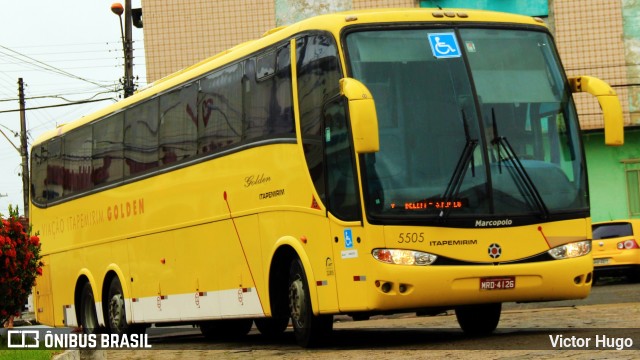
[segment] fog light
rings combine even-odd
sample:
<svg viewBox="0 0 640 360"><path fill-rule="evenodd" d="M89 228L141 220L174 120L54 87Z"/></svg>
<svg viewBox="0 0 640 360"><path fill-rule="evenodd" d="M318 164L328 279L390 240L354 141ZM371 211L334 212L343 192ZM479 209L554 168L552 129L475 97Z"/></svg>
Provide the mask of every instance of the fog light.
<svg viewBox="0 0 640 360"><path fill-rule="evenodd" d="M407 286L404 284L400 284L399 287L399 292L401 293L405 293L407 290Z"/></svg>
<svg viewBox="0 0 640 360"><path fill-rule="evenodd" d="M388 293L391 289L391 283L384 282L386 283L382 284L381 289L384 293Z"/></svg>

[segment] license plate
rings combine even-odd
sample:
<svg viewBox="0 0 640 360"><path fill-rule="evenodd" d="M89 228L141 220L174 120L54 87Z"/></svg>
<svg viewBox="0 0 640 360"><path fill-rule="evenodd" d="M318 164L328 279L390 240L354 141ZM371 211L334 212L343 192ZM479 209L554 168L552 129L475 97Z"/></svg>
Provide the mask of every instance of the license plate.
<svg viewBox="0 0 640 360"><path fill-rule="evenodd" d="M608 258L594 258L594 265L604 265L609 264L610 259Z"/></svg>
<svg viewBox="0 0 640 360"><path fill-rule="evenodd" d="M487 278L480 278L480 290L500 290L511 289L515 288L515 277L511 276L511 277Z"/></svg>

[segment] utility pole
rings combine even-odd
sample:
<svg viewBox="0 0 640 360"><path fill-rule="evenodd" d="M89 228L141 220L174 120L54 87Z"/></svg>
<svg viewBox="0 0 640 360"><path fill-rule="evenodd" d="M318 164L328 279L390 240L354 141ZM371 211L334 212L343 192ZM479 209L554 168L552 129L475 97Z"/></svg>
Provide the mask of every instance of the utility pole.
<svg viewBox="0 0 640 360"><path fill-rule="evenodd" d="M121 36L124 55L124 77L122 82L124 90L124 98L133 95L135 88L133 74L133 56L132 33L132 15L131 0L125 0L124 8L120 3L113 3L111 7L112 12L120 17ZM124 12L124 29L123 26L123 22L122 15Z"/></svg>
<svg viewBox="0 0 640 360"><path fill-rule="evenodd" d="M133 66L133 56L132 33L132 17L131 0L125 0L124 24L125 60L125 97L133 95L134 91Z"/></svg>
<svg viewBox="0 0 640 360"><path fill-rule="evenodd" d="M21 131L20 134L20 152L22 160L22 171L23 193L23 211L25 218L29 218L29 176L27 140L26 123L25 108L24 87L23 78L18 78L18 85L20 124Z"/></svg>

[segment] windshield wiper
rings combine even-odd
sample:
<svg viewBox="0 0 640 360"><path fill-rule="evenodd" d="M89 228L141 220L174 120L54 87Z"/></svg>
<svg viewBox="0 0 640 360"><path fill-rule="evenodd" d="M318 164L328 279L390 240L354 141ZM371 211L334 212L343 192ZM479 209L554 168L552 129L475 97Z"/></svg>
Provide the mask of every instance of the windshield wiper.
<svg viewBox="0 0 640 360"><path fill-rule="evenodd" d="M520 180L521 184L528 193L530 198L542 214L545 219L550 215L548 209L535 185L510 144L506 137L499 136L498 131L495 114L495 111L492 107L492 116L493 138L491 142L492 145L497 146L498 154L498 168L500 173L502 172L501 165L503 160L511 162L515 171L515 173ZM501 150L504 149L505 157L503 158Z"/></svg>
<svg viewBox="0 0 640 360"><path fill-rule="evenodd" d="M462 110L462 119L466 141L465 146L455 168L443 195L442 198L445 203L454 200L458 195L469 165L471 164L472 177L473 175L475 177L474 151L478 144L478 139L471 139L469 129L468 122L464 110ZM440 218L445 219L449 211L441 210L440 215L439 213Z"/></svg>

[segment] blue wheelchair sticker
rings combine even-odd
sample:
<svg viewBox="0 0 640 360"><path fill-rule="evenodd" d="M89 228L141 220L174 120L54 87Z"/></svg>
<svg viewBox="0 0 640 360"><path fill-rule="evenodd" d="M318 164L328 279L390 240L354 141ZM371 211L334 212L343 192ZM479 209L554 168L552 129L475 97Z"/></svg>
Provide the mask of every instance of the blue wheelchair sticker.
<svg viewBox="0 0 640 360"><path fill-rule="evenodd" d="M348 248L353 248L352 230L350 229L345 229L344 232L345 247Z"/></svg>
<svg viewBox="0 0 640 360"><path fill-rule="evenodd" d="M459 47L454 33L434 33L428 35L429 40L433 54L437 58L453 58L461 56L461 52Z"/></svg>

